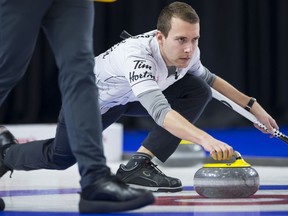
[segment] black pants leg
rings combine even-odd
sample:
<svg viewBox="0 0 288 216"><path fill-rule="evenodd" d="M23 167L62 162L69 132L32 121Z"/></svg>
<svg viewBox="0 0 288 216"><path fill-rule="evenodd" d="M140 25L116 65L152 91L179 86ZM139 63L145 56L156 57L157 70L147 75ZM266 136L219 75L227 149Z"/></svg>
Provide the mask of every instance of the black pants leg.
<svg viewBox="0 0 288 216"><path fill-rule="evenodd" d="M27 170L25 171L40 169L53 169L62 170L68 168L76 163L76 159L73 155L69 144L68 137L66 131L66 127L63 116L62 112L61 112L58 119L56 134L55 138L44 140L39 140L19 145L12 145L7 152L5 158L5 164L9 167L15 170Z"/></svg>

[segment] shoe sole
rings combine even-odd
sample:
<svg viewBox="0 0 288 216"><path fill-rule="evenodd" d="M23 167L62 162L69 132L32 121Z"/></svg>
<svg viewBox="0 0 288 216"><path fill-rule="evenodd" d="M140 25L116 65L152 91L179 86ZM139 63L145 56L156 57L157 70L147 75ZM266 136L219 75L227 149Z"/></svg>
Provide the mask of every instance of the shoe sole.
<svg viewBox="0 0 288 216"><path fill-rule="evenodd" d="M176 187L170 188L172 187L152 187L140 185L130 184L129 183L127 184L133 188L144 189L154 192L172 192L172 193L176 192L180 192L184 189L183 188L182 186Z"/></svg>
<svg viewBox="0 0 288 216"><path fill-rule="evenodd" d="M82 213L109 213L127 211L140 208L154 203L155 199L152 193L151 192L147 192L142 195L142 196L132 200L128 201L91 201L80 198L79 207L79 212Z"/></svg>

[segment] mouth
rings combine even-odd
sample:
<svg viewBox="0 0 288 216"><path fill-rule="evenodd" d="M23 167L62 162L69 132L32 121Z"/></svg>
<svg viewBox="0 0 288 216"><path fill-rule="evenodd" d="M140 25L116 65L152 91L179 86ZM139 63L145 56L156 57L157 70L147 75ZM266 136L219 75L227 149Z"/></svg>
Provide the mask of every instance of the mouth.
<svg viewBox="0 0 288 216"><path fill-rule="evenodd" d="M189 60L193 57L189 55L184 55L179 58L185 60Z"/></svg>
<svg viewBox="0 0 288 216"><path fill-rule="evenodd" d="M187 57L182 58L178 59L181 61L179 62L185 63L190 62L191 58Z"/></svg>

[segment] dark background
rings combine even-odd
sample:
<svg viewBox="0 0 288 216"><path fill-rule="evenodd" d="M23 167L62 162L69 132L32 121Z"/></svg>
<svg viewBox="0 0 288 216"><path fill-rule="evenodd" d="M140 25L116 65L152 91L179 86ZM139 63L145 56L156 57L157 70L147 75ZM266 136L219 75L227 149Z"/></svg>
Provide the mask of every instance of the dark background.
<svg viewBox="0 0 288 216"><path fill-rule="evenodd" d="M190 4L197 12L200 17L201 31L200 46L202 63L213 72L225 79L239 89L247 94L256 98L260 103L277 121L281 125L288 125L287 97L288 87L287 83L288 79L288 0L190 0L185 2ZM52 123L56 122L61 103L60 93L57 84L57 69L53 55L43 33L41 31L34 54L26 74L19 84L12 91L0 110L0 122L5 124L34 123ZM174 1L162 0L119 0L114 4L95 3L95 13L94 47L96 56L121 40L119 36L123 29L134 35L155 29L158 15L161 9L167 4ZM250 122L218 102L212 100L197 124L202 127L234 127L250 125ZM124 123L126 128L145 129L149 127L152 119L136 118L123 118L119 121Z"/></svg>

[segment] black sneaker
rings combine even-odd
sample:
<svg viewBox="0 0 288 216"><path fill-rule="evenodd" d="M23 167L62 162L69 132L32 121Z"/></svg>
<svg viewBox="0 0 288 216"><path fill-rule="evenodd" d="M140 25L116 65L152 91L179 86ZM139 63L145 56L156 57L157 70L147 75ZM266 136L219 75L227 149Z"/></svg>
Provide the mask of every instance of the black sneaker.
<svg viewBox="0 0 288 216"><path fill-rule="evenodd" d="M13 170L8 167L4 164L4 160L5 152L10 146L14 144L18 144L18 142L11 132L5 127L4 126L0 126L0 177L2 177L7 171L11 171L11 177Z"/></svg>
<svg viewBox="0 0 288 216"><path fill-rule="evenodd" d="M154 203L155 199L152 193L149 191L141 189L135 189L130 187L126 184L121 181L114 175L108 175L83 189L80 196L79 209L80 213L108 213L126 211L140 208L150 204Z"/></svg>
<svg viewBox="0 0 288 216"><path fill-rule="evenodd" d="M137 166L130 169L127 169L124 164L121 164L116 174L116 176L126 183L133 187L140 188L144 188L154 192L177 192L182 191L182 184L179 179L167 176L152 162L148 159L141 162Z"/></svg>

